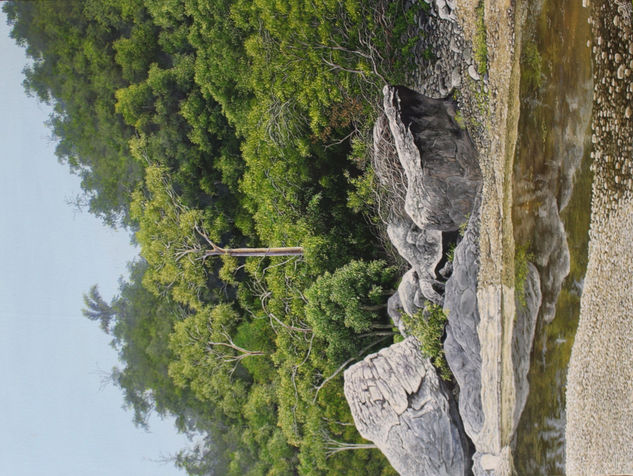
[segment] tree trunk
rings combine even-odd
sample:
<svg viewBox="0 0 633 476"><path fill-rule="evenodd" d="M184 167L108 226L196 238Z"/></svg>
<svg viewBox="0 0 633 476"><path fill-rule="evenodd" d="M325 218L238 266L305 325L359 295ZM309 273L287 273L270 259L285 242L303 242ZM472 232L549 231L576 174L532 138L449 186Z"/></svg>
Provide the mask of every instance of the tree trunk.
<svg viewBox="0 0 633 476"><path fill-rule="evenodd" d="M383 310L388 308L388 303L383 303L385 304L381 304L366 306L360 306L361 309L365 311L372 312Z"/></svg>
<svg viewBox="0 0 633 476"><path fill-rule="evenodd" d="M232 249L228 248L219 248L206 251L204 256L213 256L224 255L240 257L259 256L288 256L303 255L303 247L288 247L266 248L236 248Z"/></svg>

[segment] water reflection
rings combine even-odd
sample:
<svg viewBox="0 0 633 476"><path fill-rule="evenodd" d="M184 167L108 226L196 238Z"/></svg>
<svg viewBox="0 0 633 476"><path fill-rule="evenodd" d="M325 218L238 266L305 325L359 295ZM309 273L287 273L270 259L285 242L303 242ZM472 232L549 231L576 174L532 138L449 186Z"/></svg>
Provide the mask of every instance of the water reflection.
<svg viewBox="0 0 633 476"><path fill-rule="evenodd" d="M589 12L578 1L545 0L526 5L521 80L521 116L514 170L513 215L514 234L517 246L527 249L539 271L543 296L532 354L529 377L530 394L517 431L515 457L515 464L518 474L543 475L562 474L564 470L565 393L566 371L578 321L582 283L586 268L591 188L591 174L589 167L590 122L592 98L591 59L587 42L591 36L587 20Z"/></svg>

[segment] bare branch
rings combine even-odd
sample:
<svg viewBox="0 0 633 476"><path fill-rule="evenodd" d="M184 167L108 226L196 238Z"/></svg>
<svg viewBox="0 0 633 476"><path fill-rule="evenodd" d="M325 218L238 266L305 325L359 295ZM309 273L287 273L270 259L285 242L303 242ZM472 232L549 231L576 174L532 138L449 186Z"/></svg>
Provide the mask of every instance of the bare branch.
<svg viewBox="0 0 633 476"><path fill-rule="evenodd" d="M365 347L355 356L347 360L317 387L315 393L312 403L314 405L316 402L319 391L330 381L338 375L342 371L347 367L347 365L361 357L372 347L377 344L382 342L387 339L390 335L394 335L394 333L389 333L383 338L373 342ZM371 335L385 335L385 333L376 333L374 334L368 334Z"/></svg>

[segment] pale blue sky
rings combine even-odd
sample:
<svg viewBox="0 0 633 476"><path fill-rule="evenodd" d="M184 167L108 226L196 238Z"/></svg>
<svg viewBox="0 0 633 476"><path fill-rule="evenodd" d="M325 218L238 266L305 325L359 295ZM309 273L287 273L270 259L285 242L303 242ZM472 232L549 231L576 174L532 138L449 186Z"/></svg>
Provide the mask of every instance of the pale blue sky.
<svg viewBox="0 0 633 476"><path fill-rule="evenodd" d="M5 14L0 13L0 141L2 145L0 161L0 333L0 474L10 476L151 476L184 475L170 464L161 464L156 461L187 445L187 440L176 432L171 423L152 418L149 433L133 427L130 413L123 410L121 392L111 385L100 390L101 371L109 371L117 362L116 354L97 324L81 316L82 295L96 282L107 300L116 292L118 277L126 274L126 264L136 253L126 234L105 228L91 215L77 212L65 203L80 192L78 179L56 161L53 144L44 123L48 116L48 108L25 96L21 85L23 68L26 62L25 54L9 37Z"/></svg>

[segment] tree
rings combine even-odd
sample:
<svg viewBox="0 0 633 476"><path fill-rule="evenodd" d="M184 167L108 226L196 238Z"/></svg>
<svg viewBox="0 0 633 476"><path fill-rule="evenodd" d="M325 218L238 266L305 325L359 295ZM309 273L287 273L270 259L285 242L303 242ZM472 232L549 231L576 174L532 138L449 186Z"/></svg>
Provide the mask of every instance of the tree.
<svg viewBox="0 0 633 476"><path fill-rule="evenodd" d="M97 284L95 284L90 289L89 293L83 296L84 303L86 307L82 310L82 314L91 320L99 322L101 327L104 332L109 333L111 321L115 315L114 309L104 301L99 292Z"/></svg>
<svg viewBox="0 0 633 476"><path fill-rule="evenodd" d="M317 401L319 394L326 385L337 377L351 363L364 357L368 351L395 335L386 312L386 296L393 293L391 289L395 283L396 269L379 260L369 262L359 261L351 262L332 273L326 272L306 291L307 304L305 308L306 318L316 336L324 340L325 353L321 367L325 372L321 373L321 384L314 385L313 406ZM317 352L313 359L318 359Z"/></svg>
<svg viewBox="0 0 633 476"><path fill-rule="evenodd" d="M128 148L128 141L133 132L115 112L114 92L125 84L112 47L113 41L129 27L129 20L121 19L115 24L104 24L78 1L53 1L23 2L4 2L3 8L12 27L11 37L24 46L31 60L24 70L26 91L54 108L49 121L53 136L59 141L55 152L61 162L68 164L71 171L81 177L81 184L89 210L109 224L128 224L127 217L130 193L142 178L142 166L131 157ZM89 4L101 3L90 0Z"/></svg>
<svg viewBox="0 0 633 476"><path fill-rule="evenodd" d="M107 316L109 334L112 338L111 345L118 353L120 365L112 369L109 380L123 391L124 406L132 411L134 424L146 429L149 416L154 411L162 417L172 415L175 419L177 429L198 442L192 448L180 450L172 459L178 467L186 468L192 474L225 474L229 455L237 443L228 436L226 418L207 402L202 403L191 389L177 386L168 374L168 366L176 357L169 348L169 342L175 322L183 320L187 314L179 306L146 290L140 283L148 265L143 259L128 264L130 273L129 280L120 280L118 293L108 305L98 293L97 286L93 286L85 298L89 307L84 312L93 321L93 316ZM96 318L102 323L107 321Z"/></svg>
<svg viewBox="0 0 633 476"><path fill-rule="evenodd" d="M200 309L198 294L206 284L205 277L208 266L207 259L212 256L269 256L302 255L304 250L300 247L232 248L221 247L216 244L216 240L220 239L223 230L207 230L205 226L205 215L202 210L192 209L184 205L172 187L170 179L165 168L160 166L151 165L146 168L146 194L139 188L134 194L130 215L140 224L136 237L142 248L141 253L150 266L144 281L148 288L158 293L171 290L174 299L195 309Z"/></svg>
<svg viewBox="0 0 633 476"><path fill-rule="evenodd" d="M231 305L225 303L212 307L205 307L200 311L175 324L173 332L169 340L169 348L176 358L169 363L169 374L177 386L191 389L200 401L216 404L230 418L237 418L241 413L241 409L248 395L249 377L243 372L238 370L241 359L265 355L264 350L248 350L234 342L233 336L240 320L239 315Z"/></svg>
<svg viewBox="0 0 633 476"><path fill-rule="evenodd" d="M396 278L396 269L379 260L368 262L358 260L351 262L332 273L326 272L306 291L307 304L305 310L307 319L316 334L328 342L327 355L334 362L340 362L343 355L356 355L366 343L363 338L373 338L392 334L386 311L386 296L390 294Z"/></svg>

